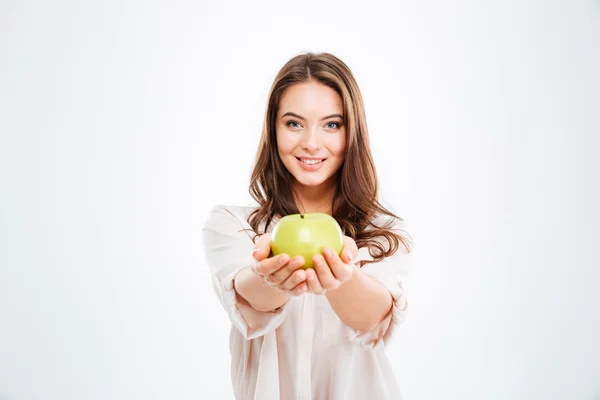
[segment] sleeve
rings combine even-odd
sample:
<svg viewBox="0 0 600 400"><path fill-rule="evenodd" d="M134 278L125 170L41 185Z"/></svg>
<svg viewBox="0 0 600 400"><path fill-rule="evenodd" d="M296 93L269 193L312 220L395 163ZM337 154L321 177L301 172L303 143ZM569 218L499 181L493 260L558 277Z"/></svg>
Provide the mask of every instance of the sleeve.
<svg viewBox="0 0 600 400"><path fill-rule="evenodd" d="M232 323L240 332L246 340L262 336L275 330L284 320L287 314L288 303L276 310L269 312L262 312L254 309L241 297L236 294L234 287L234 279L239 271L254 262L252 255L254 244L252 240L253 232L250 226L244 218L237 216L227 206L219 205L212 209L202 230L203 244L205 256L212 278L212 286L221 304L227 313Z"/></svg>
<svg viewBox="0 0 600 400"><path fill-rule="evenodd" d="M393 299L392 308L380 323L370 331L351 331L350 340L353 344L366 348L386 347L397 332L400 325L405 319L408 307L408 303L405 290L405 285L410 275L414 262L413 253L408 251L401 242L398 249L393 255L375 263L368 263L361 268L362 272L378 280L388 289ZM402 221L398 221L393 225L392 230L406 237L406 226ZM360 248L356 262L363 260L373 260L369 253L367 248Z"/></svg>

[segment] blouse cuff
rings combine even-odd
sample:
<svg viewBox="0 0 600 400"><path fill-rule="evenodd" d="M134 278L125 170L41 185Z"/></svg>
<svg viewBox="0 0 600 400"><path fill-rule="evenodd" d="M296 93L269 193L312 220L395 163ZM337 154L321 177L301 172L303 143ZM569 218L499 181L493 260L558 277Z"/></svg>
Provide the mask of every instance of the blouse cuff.
<svg viewBox="0 0 600 400"><path fill-rule="evenodd" d="M273 331L282 324L286 317L289 302L275 310L266 312L256 310L249 305L242 297L238 295L234 288L234 281L236 276L245 266L236 269L226 276L221 278L217 275L213 276L213 287L222 305L226 311L233 325L236 327L246 340L250 340L267 334Z"/></svg>
<svg viewBox="0 0 600 400"><path fill-rule="evenodd" d="M368 331L363 331L353 330L350 338L350 342L364 348L374 349L388 346L402 322L404 322L408 304L401 281L388 284L385 280L378 280L387 287L392 296L393 300L392 307L388 313L380 323L374 328Z"/></svg>

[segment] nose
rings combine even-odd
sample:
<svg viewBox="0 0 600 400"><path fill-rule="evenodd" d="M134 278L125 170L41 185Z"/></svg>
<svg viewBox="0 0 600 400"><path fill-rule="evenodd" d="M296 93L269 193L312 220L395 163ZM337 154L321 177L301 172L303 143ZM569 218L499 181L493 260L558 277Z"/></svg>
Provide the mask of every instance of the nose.
<svg viewBox="0 0 600 400"><path fill-rule="evenodd" d="M318 127L313 126L312 128L305 130L302 140L301 145L303 150L313 153L321 149L322 145L322 139Z"/></svg>

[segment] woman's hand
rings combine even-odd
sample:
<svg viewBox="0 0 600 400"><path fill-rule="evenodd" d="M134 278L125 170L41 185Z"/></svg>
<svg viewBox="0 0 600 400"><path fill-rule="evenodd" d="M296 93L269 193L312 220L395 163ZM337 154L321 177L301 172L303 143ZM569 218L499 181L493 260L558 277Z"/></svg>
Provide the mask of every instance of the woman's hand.
<svg viewBox="0 0 600 400"><path fill-rule="evenodd" d="M257 261L251 270L259 276L267 285L277 288L294 296L300 295L308 291L306 280L307 275L305 270L301 268L304 264L304 257L298 256L291 259L288 254L280 254L273 257L269 257L271 250L271 233L266 233L258 239L253 256Z"/></svg>
<svg viewBox="0 0 600 400"><path fill-rule="evenodd" d="M352 238L344 235L343 240L344 245L339 257L331 248L325 248L322 256L320 254L313 256L313 262L314 268L306 269L306 279L309 292L316 294L324 294L329 290L333 290L339 288L342 284L353 276L355 266L352 261L358 254L358 249L356 244Z"/></svg>

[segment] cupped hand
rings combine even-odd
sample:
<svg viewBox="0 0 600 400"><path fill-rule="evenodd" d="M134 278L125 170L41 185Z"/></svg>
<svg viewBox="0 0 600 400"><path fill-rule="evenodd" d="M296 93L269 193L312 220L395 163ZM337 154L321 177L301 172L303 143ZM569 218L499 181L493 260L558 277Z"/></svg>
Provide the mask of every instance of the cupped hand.
<svg viewBox="0 0 600 400"><path fill-rule="evenodd" d="M256 248L252 256L258 261L252 268L253 272L259 276L268 286L275 287L292 295L297 296L306 292L308 288L306 281L307 276L306 272L302 267L305 261L303 257L299 256L292 258L286 254L280 254L276 256L270 257L271 251L271 233L266 233L260 237L256 243Z"/></svg>
<svg viewBox="0 0 600 400"><path fill-rule="evenodd" d="M315 294L324 294L328 291L337 289L346 281L352 278L355 266L352 261L358 254L358 249L354 239L344 235L343 240L344 245L339 256L330 248L325 248L322 254L313 255L313 264L314 268L306 269L306 279L308 291Z"/></svg>

